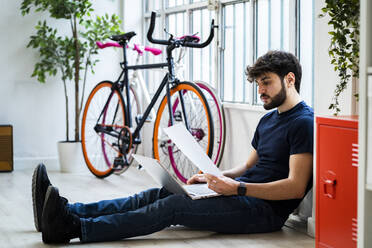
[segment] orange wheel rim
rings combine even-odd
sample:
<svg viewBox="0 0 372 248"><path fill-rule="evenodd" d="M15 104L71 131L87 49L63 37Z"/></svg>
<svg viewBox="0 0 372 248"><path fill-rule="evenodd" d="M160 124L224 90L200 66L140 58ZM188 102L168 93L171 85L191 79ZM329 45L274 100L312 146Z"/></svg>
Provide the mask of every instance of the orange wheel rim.
<svg viewBox="0 0 372 248"><path fill-rule="evenodd" d="M87 117L89 107L93 98L99 90L105 87L109 87L110 88L112 87L112 83L108 82L103 82L96 86L91 93L88 98L84 109L82 121L82 131L81 129L82 135L82 145L83 155L86 163L88 167L95 175L100 176L104 176L109 173L112 169L114 165L108 166L107 170L101 171L103 170L97 170L90 160L87 153L86 141L85 132L85 125ZM124 114L124 106L121 98L117 91L113 91L118 95L119 102L123 112ZM119 125L106 125L104 126L120 127L122 126ZM122 127L126 127L124 126L125 120L125 116L123 116L123 125ZM118 152L118 156L122 155L119 150Z"/></svg>

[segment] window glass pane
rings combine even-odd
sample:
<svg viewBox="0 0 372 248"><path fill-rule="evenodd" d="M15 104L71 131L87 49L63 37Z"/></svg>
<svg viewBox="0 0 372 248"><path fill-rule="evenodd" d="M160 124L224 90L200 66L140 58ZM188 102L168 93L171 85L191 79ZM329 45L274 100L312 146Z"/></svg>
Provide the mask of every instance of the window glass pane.
<svg viewBox="0 0 372 248"><path fill-rule="evenodd" d="M247 84L246 77L244 71L247 65L252 63L252 51L253 47L252 42L253 42L252 33L252 18L250 13L251 3L247 2L239 3L224 6L224 22L223 63L223 97L224 101L243 102L250 102L252 97L251 84Z"/></svg>
<svg viewBox="0 0 372 248"><path fill-rule="evenodd" d="M214 45L213 40L207 47L201 48L189 48L192 60L191 61L192 68L191 73L191 78L193 81L200 80L210 84L212 87L216 87L215 76L215 67L214 58L215 54L214 49ZM208 37L210 33L210 25L212 18L211 12L206 9L200 9L192 12L192 26L191 33L196 35L201 38L200 42L204 42ZM214 38L216 38L216 34Z"/></svg>
<svg viewBox="0 0 372 248"><path fill-rule="evenodd" d="M302 67L302 74L301 87L300 92L303 99L307 104L312 105L313 103L313 99L312 95L313 89L313 62L313 37L313 10L312 1L306 0L301 0L300 3L300 43L300 52L299 56Z"/></svg>
<svg viewBox="0 0 372 248"><path fill-rule="evenodd" d="M256 12L257 19L256 20L256 58L257 58L261 56L266 53L269 49L270 42L269 31L269 25L271 24L269 21L269 0L259 0L261 1L257 1ZM255 90L255 94L253 104L261 104L261 101L259 99L258 87L254 83L253 86Z"/></svg>
<svg viewBox="0 0 372 248"><path fill-rule="evenodd" d="M190 53L192 57L192 63L191 61L192 67L191 76L193 81L194 80L201 79L201 67L202 63L201 58L201 49L191 49ZM201 37L201 29L202 15L201 10L197 10L192 12L192 33L197 33L197 36Z"/></svg>
<svg viewBox="0 0 372 248"><path fill-rule="evenodd" d="M281 5L281 1L279 0L275 0L270 2L269 15L271 23L270 28L270 35L269 39L270 45L269 49L272 50L278 50L282 49L282 44L281 46L282 40L282 24Z"/></svg>
<svg viewBox="0 0 372 248"><path fill-rule="evenodd" d="M256 50L257 59L259 57L268 51L269 47L269 7L268 0L259 0L261 1L257 1L257 14L256 12L257 18L257 31L256 29L257 41L256 40L257 52Z"/></svg>
<svg viewBox="0 0 372 248"><path fill-rule="evenodd" d="M257 57L261 56L269 50L289 50L289 42L290 38L289 31L289 0L276 0L272 1L266 0L260 0L257 3L256 11L257 9L257 25L256 29L257 39ZM291 19L295 20L294 18Z"/></svg>
<svg viewBox="0 0 372 248"><path fill-rule="evenodd" d="M168 5L166 6L170 7L174 7L186 4L190 1L188 0L168 0Z"/></svg>
<svg viewBox="0 0 372 248"><path fill-rule="evenodd" d="M186 34L186 14L185 12L181 12L179 13L171 14L167 16L167 31L175 37L180 37ZM177 76L182 80L185 76L185 72L186 68L178 68L180 69L176 71ZM178 49L173 50L173 58L177 61L180 55L181 49L182 48L178 48ZM184 64L186 60L185 59L187 58L183 58L183 64ZM170 35L166 34L166 38L168 39Z"/></svg>
<svg viewBox="0 0 372 248"><path fill-rule="evenodd" d="M161 9L161 1L159 0L147 0L146 3L146 12L153 11L153 10L157 10Z"/></svg>
<svg viewBox="0 0 372 248"><path fill-rule="evenodd" d="M252 103L253 92L253 88L251 83L247 81L247 78L244 72L247 66L252 64L253 62L253 53L254 55L253 46L253 33L253 21L251 17L251 13L253 13L251 9L253 5L250 3L246 3L244 9L245 16L244 27L244 35L245 33L243 45L244 43L244 46L245 60L243 64L243 72L242 79L244 90L244 95L243 95L245 104L246 103Z"/></svg>
<svg viewBox="0 0 372 248"><path fill-rule="evenodd" d="M239 102L243 102L243 94L244 89L243 87L244 81L242 81L244 73L244 43L243 45L244 39L244 25L242 25L241 20L244 20L244 4L235 4L234 7L234 45L234 79L235 83L234 84L234 101Z"/></svg>
<svg viewBox="0 0 372 248"><path fill-rule="evenodd" d="M290 47L290 43L289 24L289 1L291 0L283 0L283 8L282 6L283 12L282 18L283 24L283 34L282 32L283 45L282 49L285 51L289 51Z"/></svg>
<svg viewBox="0 0 372 248"><path fill-rule="evenodd" d="M184 35L185 33L185 13L183 12L180 13L170 14L167 16L167 30L169 33L174 35L174 37L180 37ZM167 38L169 38L169 35L167 35Z"/></svg>
<svg viewBox="0 0 372 248"><path fill-rule="evenodd" d="M234 82L233 73L234 67L233 63L234 45L234 5L229 5L225 7L225 13L224 18L225 22L224 29L225 34L224 35L224 61L223 68L224 72L223 85L224 83L223 90L224 88L223 95L224 101L233 101L233 86Z"/></svg>

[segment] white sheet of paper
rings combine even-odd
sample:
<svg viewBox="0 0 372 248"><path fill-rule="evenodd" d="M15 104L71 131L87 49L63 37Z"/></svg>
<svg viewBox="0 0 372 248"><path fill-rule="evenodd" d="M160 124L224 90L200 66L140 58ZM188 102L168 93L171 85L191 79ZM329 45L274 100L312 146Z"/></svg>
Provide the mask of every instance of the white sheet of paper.
<svg viewBox="0 0 372 248"><path fill-rule="evenodd" d="M199 169L205 173L212 174L210 175L219 176L223 173L217 168L213 162L202 148L186 128L183 124L178 124L173 126L162 129L177 146L190 161L196 165Z"/></svg>

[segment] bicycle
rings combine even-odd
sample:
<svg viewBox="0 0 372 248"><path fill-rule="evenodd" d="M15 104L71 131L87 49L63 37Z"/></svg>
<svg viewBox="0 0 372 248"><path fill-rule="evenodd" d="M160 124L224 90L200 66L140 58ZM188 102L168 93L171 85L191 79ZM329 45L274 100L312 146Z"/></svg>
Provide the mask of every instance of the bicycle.
<svg viewBox="0 0 372 248"><path fill-rule="evenodd" d="M208 102L214 122L214 132L213 153L211 158L218 168L219 167L223 154L225 142L225 119L223 106L214 89L207 83L200 81L193 81L202 91ZM129 78L130 88L130 92L134 97L130 96L131 102L131 106L136 106L133 108L139 113L141 113L142 105L139 101L139 95L140 95L145 107L149 105L151 99L142 75L139 70L134 70L130 79ZM135 63L138 64L140 59L144 52L149 52L156 56L161 55L162 50L146 46L142 46L138 44L128 44L127 48L136 52L136 56ZM182 47L178 57L175 63L175 75L182 75L184 67L181 61L185 54L185 47ZM102 43L98 41L96 43L99 48L102 49L109 47L121 47L117 42L113 42ZM126 171L128 167L124 167L120 169L113 172L119 175ZM155 112L152 108L151 117L150 119L155 119ZM186 182L186 178L182 176L178 178L183 182ZM200 38L195 35L195 42L199 42ZM175 173L177 175L181 175L177 167ZM137 116L133 112L137 112L136 111L132 111L132 116ZM180 76L179 77L183 81Z"/></svg>
<svg viewBox="0 0 372 248"><path fill-rule="evenodd" d="M154 126L153 143L154 157L173 168L177 168L177 164L186 160L185 158L162 132L163 127L171 126L176 122L183 122L188 129L206 151L208 156L212 156L213 148L212 142L214 137L213 124L208 103L200 89L194 84L190 82L180 82L174 74L174 63L172 55L172 50L181 47L203 48L210 43L214 35L214 21L212 20L210 35L206 41L200 44L192 43L192 37L186 36L182 39L175 39L172 34L168 40L159 40L151 38L154 30L156 13L152 13L150 25L147 36L150 42L167 46L167 63L136 65L128 65L126 53L126 45L136 33L132 32L111 37L112 40L116 41L122 46L124 61L120 63L122 70L116 82L103 81L94 88L89 96L84 109L82 123L82 148L85 161L89 169L95 176L102 178L110 175L115 170L129 166L130 155L135 151L134 146L141 143L140 131L151 110L160 96L164 88L166 93L159 106ZM130 87L128 81L128 70L135 70L168 67L168 70L150 103L143 115L134 117L137 125L134 129L132 117L131 101L123 101L130 98ZM168 109L168 117L164 112L166 105ZM102 149L102 153L97 153L98 148ZM125 97L121 94L124 89ZM179 99L177 103L174 102Z"/></svg>

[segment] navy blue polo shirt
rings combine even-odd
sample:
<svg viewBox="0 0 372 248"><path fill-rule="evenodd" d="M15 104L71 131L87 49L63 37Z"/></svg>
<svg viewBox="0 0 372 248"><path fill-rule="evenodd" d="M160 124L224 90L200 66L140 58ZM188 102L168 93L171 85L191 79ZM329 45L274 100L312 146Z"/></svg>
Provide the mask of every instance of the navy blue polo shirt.
<svg viewBox="0 0 372 248"><path fill-rule="evenodd" d="M278 110L271 111L262 117L257 127L252 141L252 145L257 152L259 158L257 164L250 168L240 177L235 179L246 182L257 183L265 183L287 178L289 174L289 158L291 154L308 153L313 153L313 124L314 116L312 108L302 101L291 109L285 112L279 114ZM268 201L278 215L283 216L288 216L300 203L302 199L287 200ZM306 192L312 187L312 178L308 185Z"/></svg>

